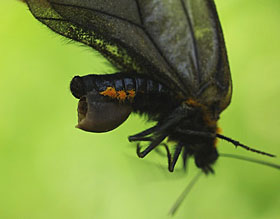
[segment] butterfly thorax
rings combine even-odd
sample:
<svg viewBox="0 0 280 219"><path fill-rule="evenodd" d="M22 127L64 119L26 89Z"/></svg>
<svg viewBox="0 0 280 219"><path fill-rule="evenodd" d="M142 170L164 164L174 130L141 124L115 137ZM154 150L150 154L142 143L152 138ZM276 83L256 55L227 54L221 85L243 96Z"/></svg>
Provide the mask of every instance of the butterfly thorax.
<svg viewBox="0 0 280 219"><path fill-rule="evenodd" d="M187 159L191 156L194 156L195 161L196 165L200 168L206 173L213 172L211 165L216 161L218 157L218 153L216 149L216 133L218 129L217 126L217 120L213 119L210 112L207 108L202 105L198 104L191 104L188 100L187 103L182 104L181 110L185 112L186 116L180 120L174 128L170 130L169 134L168 139L173 141L177 143L177 145L182 145L182 155L184 164L186 164Z"/></svg>

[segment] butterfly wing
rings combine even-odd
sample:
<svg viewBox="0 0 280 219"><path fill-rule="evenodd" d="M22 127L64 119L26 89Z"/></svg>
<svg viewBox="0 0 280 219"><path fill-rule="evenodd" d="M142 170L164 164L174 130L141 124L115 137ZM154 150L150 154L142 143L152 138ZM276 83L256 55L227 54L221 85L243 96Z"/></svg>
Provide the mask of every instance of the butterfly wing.
<svg viewBox="0 0 280 219"><path fill-rule="evenodd" d="M231 81L226 52L220 25L213 0L176 0L172 1L166 0L78 0L26 0L33 15L40 21L56 32L71 39L85 44L97 50L121 71L145 74L174 90L185 99L200 96L201 101L207 105L219 101L224 108L228 105L231 95Z"/></svg>

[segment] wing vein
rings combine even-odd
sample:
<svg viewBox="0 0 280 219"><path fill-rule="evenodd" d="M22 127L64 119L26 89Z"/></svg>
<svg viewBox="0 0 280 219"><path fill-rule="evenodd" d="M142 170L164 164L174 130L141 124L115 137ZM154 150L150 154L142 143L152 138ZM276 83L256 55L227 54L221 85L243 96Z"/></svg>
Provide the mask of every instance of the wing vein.
<svg viewBox="0 0 280 219"><path fill-rule="evenodd" d="M175 69L168 59L166 57L162 51L152 37L147 30L144 25L144 23L141 10L140 8L139 1L137 0L135 0L137 7L140 19L142 26L140 27L144 32L147 36L150 41L154 46L159 53L160 55L164 60L167 64L170 69L170 71L176 75L178 79L180 79L182 82L182 79L178 72ZM183 89L181 90L184 92L186 92Z"/></svg>
<svg viewBox="0 0 280 219"><path fill-rule="evenodd" d="M143 20L142 14L138 0L135 0L137 7L138 12L140 19L142 27L144 23Z"/></svg>
<svg viewBox="0 0 280 219"><path fill-rule="evenodd" d="M186 18L187 21L190 27L190 30L192 39L194 46L194 53L195 59L194 61L197 72L198 80L199 80L199 84L201 83L200 68L198 60L199 60L198 53L197 45L195 37L194 32L193 26L189 15L187 10L185 2L182 0L181 1L181 5L182 3L183 8Z"/></svg>
<svg viewBox="0 0 280 219"><path fill-rule="evenodd" d="M58 3L50 1L51 4L60 5L58 6L74 7L81 9L82 9L95 12L105 15L121 20L122 20L138 27L142 29L143 29L143 26L132 21L121 17L116 15L110 14L104 11L99 10L91 8L87 8L82 6L73 5L69 4Z"/></svg>

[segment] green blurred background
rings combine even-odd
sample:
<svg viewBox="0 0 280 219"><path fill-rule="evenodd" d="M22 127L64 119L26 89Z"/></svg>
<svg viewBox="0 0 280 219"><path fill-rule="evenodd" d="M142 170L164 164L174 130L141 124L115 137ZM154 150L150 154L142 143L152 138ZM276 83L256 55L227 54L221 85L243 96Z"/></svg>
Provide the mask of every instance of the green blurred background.
<svg viewBox="0 0 280 219"><path fill-rule="evenodd" d="M84 75L90 73L106 73L116 71L101 56L87 48L72 43L53 33L33 18L25 5L15 0L4 1L0 3L1 32L0 37L0 66L1 78L0 83L1 115L0 140L0 218L48 219L135 218L147 219L168 218L167 213L177 197L197 171L191 160L189 170L186 174L180 168L172 174L168 173L166 158L154 153L143 160L137 158L134 145L128 143L127 136L136 133L149 126L142 118L132 115L125 124L110 133L98 134L87 133L74 128L77 121L76 111L77 100L73 98L69 90L69 82L74 75ZM225 35L231 67L234 89L232 102L229 108L222 114L220 122L224 134L256 147L280 156L279 137L280 117L279 119L280 105L279 97L280 91L280 0L216 0L217 6ZM267 218L280 218L280 171L251 163L224 158L220 158L215 166L216 174L201 179L189 195L174 218ZM226 142L219 142L219 151L244 155L274 162L280 164L280 159L271 159L235 148Z"/></svg>

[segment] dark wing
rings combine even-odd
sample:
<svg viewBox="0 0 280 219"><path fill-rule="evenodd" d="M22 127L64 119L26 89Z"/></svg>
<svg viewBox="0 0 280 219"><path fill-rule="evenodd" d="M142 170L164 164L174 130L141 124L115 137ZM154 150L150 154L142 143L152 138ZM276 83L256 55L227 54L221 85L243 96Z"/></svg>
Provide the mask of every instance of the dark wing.
<svg viewBox="0 0 280 219"><path fill-rule="evenodd" d="M143 25L147 33L153 41L164 58L172 70L172 76L179 79L179 87L185 89L191 97L197 98L201 102L207 106L217 105L219 113L227 107L231 100L232 86L230 72L222 30L218 17L215 5L213 0L139 0L139 9L141 16Z"/></svg>
<svg viewBox="0 0 280 219"><path fill-rule="evenodd" d="M211 86L211 95L214 91L218 100L224 99L230 89L230 76L222 33L213 0L94 0L26 0L34 16L57 33L90 46L97 50L121 71L134 72L148 75L182 94L183 98L195 97L199 94L203 95ZM221 88L223 92L215 92Z"/></svg>

